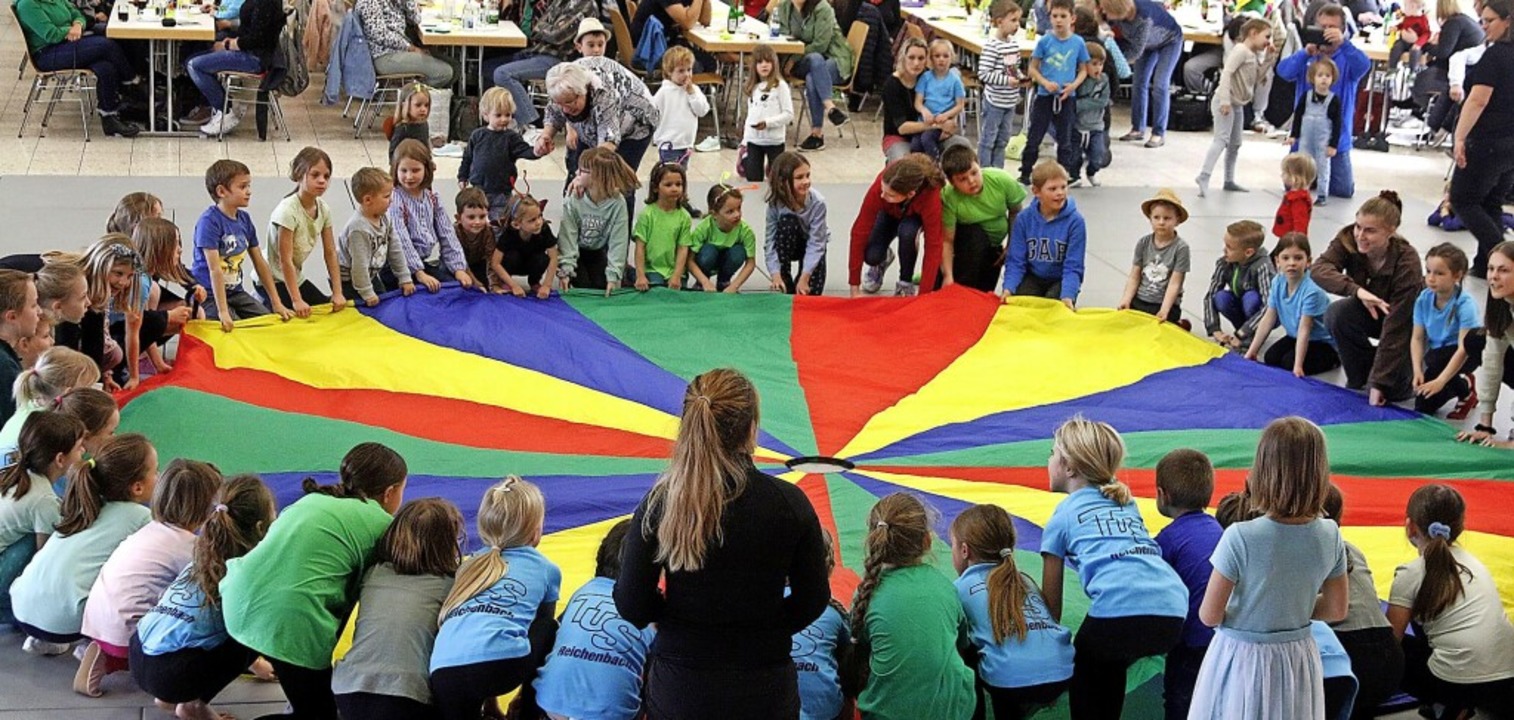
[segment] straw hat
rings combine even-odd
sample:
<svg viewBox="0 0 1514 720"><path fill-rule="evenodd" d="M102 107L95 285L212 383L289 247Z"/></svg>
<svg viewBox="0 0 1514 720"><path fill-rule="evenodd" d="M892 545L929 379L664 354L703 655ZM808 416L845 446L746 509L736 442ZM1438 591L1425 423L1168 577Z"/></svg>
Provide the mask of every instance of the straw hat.
<svg viewBox="0 0 1514 720"><path fill-rule="evenodd" d="M1158 203L1165 203L1170 205L1174 208L1177 215L1177 224L1181 225L1188 220L1189 214L1180 198L1170 188L1162 188L1151 198L1142 202L1141 209L1144 215L1150 216L1152 206Z"/></svg>
<svg viewBox="0 0 1514 720"><path fill-rule="evenodd" d="M587 17L580 20L575 38L575 43L586 34L593 33L600 33L608 36L609 34L602 22L598 18Z"/></svg>

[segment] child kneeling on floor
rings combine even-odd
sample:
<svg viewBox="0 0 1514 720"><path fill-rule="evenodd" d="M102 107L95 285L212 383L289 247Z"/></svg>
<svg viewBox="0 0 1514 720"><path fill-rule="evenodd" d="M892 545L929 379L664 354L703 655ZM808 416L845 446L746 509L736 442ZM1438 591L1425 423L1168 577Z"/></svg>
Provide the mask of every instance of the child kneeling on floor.
<svg viewBox="0 0 1514 720"><path fill-rule="evenodd" d="M1240 220L1227 226L1223 242L1223 254L1217 261L1205 299L1205 330L1215 341L1232 350L1240 350L1249 342L1266 306L1274 272L1272 260L1261 251L1264 239L1263 227L1254 221ZM1236 330L1234 334L1222 332L1220 321L1221 317L1231 322Z"/></svg>
<svg viewBox="0 0 1514 720"><path fill-rule="evenodd" d="M1074 309L1084 275L1086 244L1086 224L1073 199L1067 195L1068 173L1062 165L1049 160L1037 165L1031 175L1033 200L1015 219L1005 260L1000 296L1021 295L1059 299L1070 309Z"/></svg>
<svg viewBox="0 0 1514 720"><path fill-rule="evenodd" d="M1256 360L1275 323L1280 322L1286 333L1267 350L1264 360L1267 365L1291 370L1296 377L1315 375L1337 368L1340 364L1332 335L1323 320L1330 301L1328 295L1310 277L1311 250L1307 237L1300 233L1288 233L1280 239L1273 254L1281 274L1273 276L1265 309L1246 355L1247 359Z"/></svg>

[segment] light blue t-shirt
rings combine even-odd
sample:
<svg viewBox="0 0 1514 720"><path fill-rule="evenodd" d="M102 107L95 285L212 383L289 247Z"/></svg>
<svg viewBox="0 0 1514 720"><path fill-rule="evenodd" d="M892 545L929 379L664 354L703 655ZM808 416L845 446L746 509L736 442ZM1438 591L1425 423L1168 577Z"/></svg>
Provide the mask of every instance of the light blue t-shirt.
<svg viewBox="0 0 1514 720"><path fill-rule="evenodd" d="M1425 288L1416 299L1413 311L1413 325L1424 327L1428 350L1432 350L1459 344L1461 330L1483 327L1474 300L1469 293L1457 291L1443 309L1435 309L1435 291Z"/></svg>
<svg viewBox="0 0 1514 720"><path fill-rule="evenodd" d="M532 546L519 546L500 551L508 565L507 574L492 586L457 606L444 617L435 641L429 670L523 657L530 652L528 631L541 603L558 601L561 581L560 569Z"/></svg>
<svg viewBox="0 0 1514 720"><path fill-rule="evenodd" d="M1134 502L1120 505L1102 495L1098 489L1090 486L1073 492L1056 507L1043 532L1040 552L1060 557L1077 572L1091 601L1088 613L1089 617L1112 618L1145 615L1184 618L1187 612L1188 592L1175 570L1163 561L1160 548L1150 536Z"/></svg>
<svg viewBox="0 0 1514 720"><path fill-rule="evenodd" d="M138 623L137 634L144 653L153 657L192 648L211 649L218 647L229 639L220 605L208 603L205 593L191 577L193 564L184 569L165 591L157 604Z"/></svg>
<svg viewBox="0 0 1514 720"><path fill-rule="evenodd" d="M952 109L959 98L966 98L965 87L958 69L952 66L944 78L938 77L933 70L927 70L917 78L915 91L923 96L925 106L933 114L943 113Z"/></svg>
<svg viewBox="0 0 1514 720"><path fill-rule="evenodd" d="M1067 680L1072 676L1074 653L1070 632L1053 619L1039 590L1028 576L1021 575L1029 587L1022 609L1027 632L1023 641L1010 634L1000 643L994 643L987 583L990 574L998 565L989 562L969 566L954 583L970 626L970 639L979 656L978 673L985 683L995 688L1018 688Z"/></svg>
<svg viewBox="0 0 1514 720"><path fill-rule="evenodd" d="M798 687L801 704L800 720L834 720L840 715L844 701L840 681L837 648L852 641L847 621L834 605L828 605L819 618L792 638L791 655L798 673Z"/></svg>
<svg viewBox="0 0 1514 720"><path fill-rule="evenodd" d="M1337 524L1321 518L1299 525L1283 524L1266 516L1230 526L1223 534L1211 560L1215 571L1236 583L1219 630L1240 639L1256 643L1290 642L1309 636L1309 626L1318 594L1327 579L1344 575L1347 568L1345 547Z"/></svg>
<svg viewBox="0 0 1514 720"><path fill-rule="evenodd" d="M48 632L63 635L77 634L81 631L83 612L89 593L105 562L125 538L151 522L151 513L147 507L135 503L120 501L106 503L93 524L84 530L66 537L54 533L11 587L13 612L17 620Z"/></svg>
<svg viewBox="0 0 1514 720"><path fill-rule="evenodd" d="M1039 72L1048 80L1064 87L1076 79L1080 66L1089 62L1090 58L1084 39L1076 34L1071 35L1065 40L1059 39L1053 34L1047 33L1037 41L1032 57L1040 59ZM1037 93L1040 97L1052 94L1038 84Z"/></svg>
<svg viewBox="0 0 1514 720"><path fill-rule="evenodd" d="M552 650L533 684L538 705L546 712L582 720L630 720L639 714L642 673L648 650L656 634L651 625L641 631L620 616L613 599L615 579L595 576L573 595L562 614Z"/></svg>
<svg viewBox="0 0 1514 720"><path fill-rule="evenodd" d="M144 309L146 308L150 298L151 286L152 281L145 272L138 272L136 276L138 286L137 290L139 301L138 307ZM107 319L110 324L125 321L126 317L124 310L117 307L113 296L107 299Z"/></svg>
<svg viewBox="0 0 1514 720"><path fill-rule="evenodd" d="M1314 282L1309 274L1305 273L1295 291L1289 296L1286 276L1282 274L1274 275L1268 298L1269 306L1275 310L1278 318L1288 337L1297 338L1301 318L1306 315L1313 318L1309 341L1334 343L1334 339L1324 322L1324 315L1330 303L1328 294Z"/></svg>

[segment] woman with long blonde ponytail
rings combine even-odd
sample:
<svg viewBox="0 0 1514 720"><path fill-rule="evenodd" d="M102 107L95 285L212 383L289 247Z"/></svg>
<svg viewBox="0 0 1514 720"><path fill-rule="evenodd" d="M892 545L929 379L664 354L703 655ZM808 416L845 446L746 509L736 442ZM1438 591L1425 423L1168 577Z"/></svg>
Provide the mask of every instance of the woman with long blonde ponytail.
<svg viewBox="0 0 1514 720"><path fill-rule="evenodd" d="M797 673L790 657L791 636L818 618L829 600L823 540L817 517L806 496L798 488L757 471L752 460L758 434L758 397L752 383L736 369L715 369L696 377L685 391L681 421L671 463L636 510L622 553L622 566L613 597L623 618L640 628L656 622L659 630L648 663L644 706L648 720L719 717L726 720L798 717Z"/></svg>
<svg viewBox="0 0 1514 720"><path fill-rule="evenodd" d="M1116 477L1125 454L1124 442L1112 426L1075 415L1056 430L1048 468L1051 491L1069 494L1056 508L1044 529L1040 549L1043 561L1042 588L1051 617L1060 622L1062 614L1064 565L1071 564L1090 599L1088 614L1075 639L1074 671L1068 693L1072 718L1118 720L1123 707L1128 666L1143 657L1164 654L1179 642L1188 610L1188 592L1177 573L1162 558L1160 548L1151 537L1126 485Z"/></svg>

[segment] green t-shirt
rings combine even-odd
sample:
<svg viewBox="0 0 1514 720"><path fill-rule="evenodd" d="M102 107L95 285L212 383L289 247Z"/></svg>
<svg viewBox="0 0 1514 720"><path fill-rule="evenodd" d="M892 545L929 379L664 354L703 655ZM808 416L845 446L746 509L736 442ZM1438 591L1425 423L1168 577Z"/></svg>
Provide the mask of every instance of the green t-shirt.
<svg viewBox="0 0 1514 720"><path fill-rule="evenodd" d="M713 216L705 216L681 242L695 252L707 244L723 249L732 247L739 243L744 247L748 258L756 258L756 242L754 230L743 219L729 232L721 232Z"/></svg>
<svg viewBox="0 0 1514 720"><path fill-rule="evenodd" d="M341 625L357 598L356 592L375 545L393 519L376 501L334 497L312 492L286 508L272 524L265 538L245 556L228 561L226 575L219 585L227 630L233 639L257 652L307 669L329 668Z"/></svg>
<svg viewBox="0 0 1514 720"><path fill-rule="evenodd" d="M949 184L942 189L943 214L942 221L944 227L952 228L958 225L980 224L990 240L1002 242L1009 232L1007 212L1020 206L1027 199L1027 191L1008 171L992 167L982 169L983 189L975 196L969 196L959 192Z"/></svg>
<svg viewBox="0 0 1514 720"><path fill-rule="evenodd" d="M636 221L633 233L635 240L645 243L646 269L648 273L657 273L665 279L671 279L674 269L678 244L688 245L685 239L691 232L692 218L686 209L680 207L672 211L665 211L653 203L644 207Z"/></svg>
<svg viewBox="0 0 1514 720"><path fill-rule="evenodd" d="M975 710L974 673L965 664L957 648L968 646L968 624L954 585L938 568L928 565L915 565L886 571L868 606L865 630L870 645L870 679L856 702L864 717L897 718L968 718Z"/></svg>

